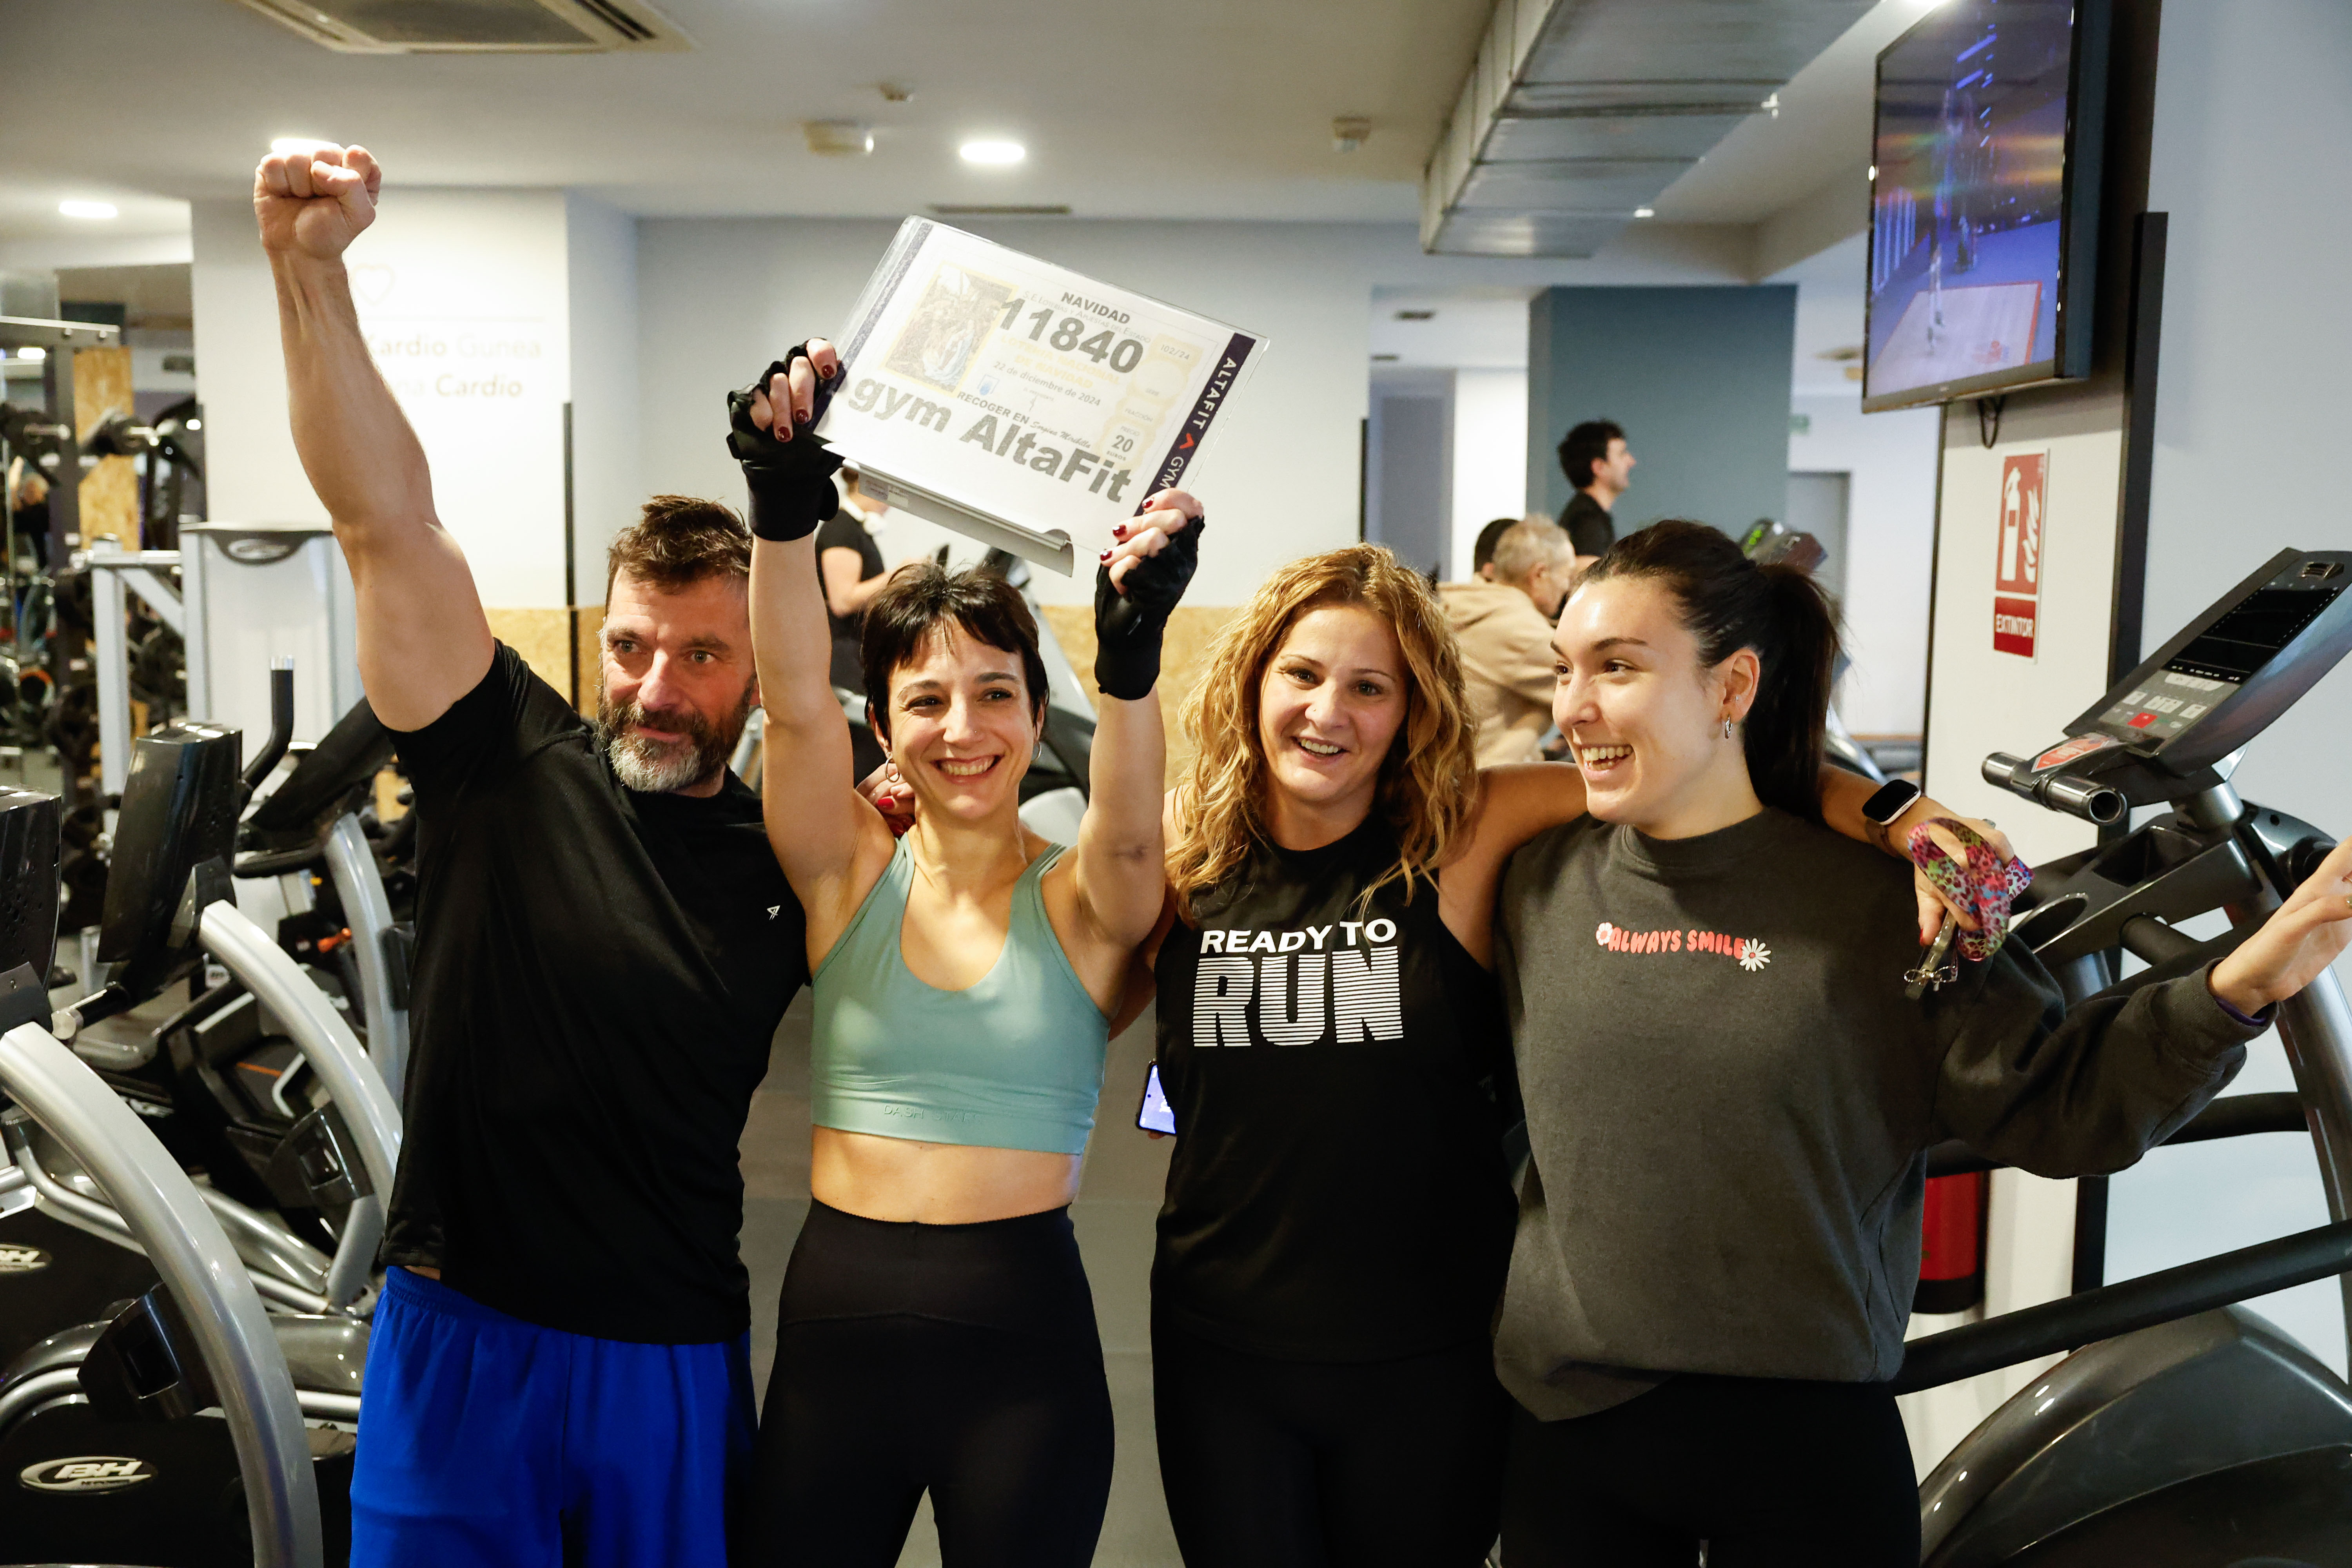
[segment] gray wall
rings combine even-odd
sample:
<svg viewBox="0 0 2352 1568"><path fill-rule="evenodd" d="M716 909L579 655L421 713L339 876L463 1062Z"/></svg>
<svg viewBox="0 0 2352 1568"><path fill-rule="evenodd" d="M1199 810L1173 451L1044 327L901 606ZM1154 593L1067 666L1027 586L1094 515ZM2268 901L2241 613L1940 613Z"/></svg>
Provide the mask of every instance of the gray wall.
<svg viewBox="0 0 2352 1568"><path fill-rule="evenodd" d="M2147 205L2170 213L2143 642L2152 648L2278 548L2352 548L2352 510L2346 501L2344 441L2352 426L2352 310L2347 310L2346 259L2352 248L2352 9L2335 0L2165 0ZM2158 1151L2114 1183L2109 1275L2120 1279L2327 1221L2308 1140L2282 1134ZM2333 836L2352 835L2352 666L2340 667L2250 749L2233 782L2247 798L2303 816ZM2257 1305L2339 1367L2345 1363L2340 1302L2331 1280ZM2266 1037L2231 1092L2293 1087L2276 1039Z"/></svg>
<svg viewBox="0 0 2352 1568"><path fill-rule="evenodd" d="M1556 287L1535 296L1530 308L1528 503L1557 516L1571 494L1555 451L1569 427L1589 418L1611 418L1625 428L1638 466L1615 513L1619 534L1664 516L1694 517L1737 534L1758 518L1784 516L1796 295L1794 285L1748 288Z"/></svg>

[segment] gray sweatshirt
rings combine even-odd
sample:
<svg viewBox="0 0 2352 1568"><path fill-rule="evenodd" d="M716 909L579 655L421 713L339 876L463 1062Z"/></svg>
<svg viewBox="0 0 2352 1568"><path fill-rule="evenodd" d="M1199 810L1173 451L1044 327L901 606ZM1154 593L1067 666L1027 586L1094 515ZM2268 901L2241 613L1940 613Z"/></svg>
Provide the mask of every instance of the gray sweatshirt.
<svg viewBox="0 0 2352 1568"><path fill-rule="evenodd" d="M2044 1176L2110 1172L2129 1164L2206 1103L2239 1069L2251 1029L2222 1011L2201 973L2065 1012L2055 984L2018 943L1963 971L1956 983L1912 1002L1902 975L1921 962L1908 868L1867 847L1772 810L1717 833L1668 842L1586 818L1540 835L1515 855L1503 880L1498 957L1533 1149L1496 1342L1499 1375L1523 1405L1547 1421L1605 1409L1678 1372L1850 1382L1885 1381L1896 1372L1918 1269L1925 1149L1947 1137Z"/></svg>

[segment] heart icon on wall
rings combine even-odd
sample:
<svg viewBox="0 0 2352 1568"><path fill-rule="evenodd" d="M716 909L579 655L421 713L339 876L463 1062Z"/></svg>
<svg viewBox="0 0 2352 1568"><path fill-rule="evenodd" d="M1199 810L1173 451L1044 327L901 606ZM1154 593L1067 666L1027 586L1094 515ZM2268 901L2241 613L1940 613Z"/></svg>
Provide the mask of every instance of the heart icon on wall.
<svg viewBox="0 0 2352 1568"><path fill-rule="evenodd" d="M349 268L354 292L362 302L370 306L381 305L388 297L394 284L394 272L391 267L381 264L362 264Z"/></svg>

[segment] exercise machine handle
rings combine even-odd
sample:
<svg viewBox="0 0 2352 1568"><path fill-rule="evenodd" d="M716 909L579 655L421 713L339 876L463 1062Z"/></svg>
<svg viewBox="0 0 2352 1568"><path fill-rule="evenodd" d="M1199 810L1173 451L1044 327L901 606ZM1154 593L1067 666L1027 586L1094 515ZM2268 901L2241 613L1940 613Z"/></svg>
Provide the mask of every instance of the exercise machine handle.
<svg viewBox="0 0 2352 1568"><path fill-rule="evenodd" d="M2343 1221L1913 1341L1891 1388L1898 1394L1954 1383L1993 1370L2024 1363L2352 1269L2352 1221Z"/></svg>
<svg viewBox="0 0 2352 1568"><path fill-rule="evenodd" d="M1980 767L1985 781L2047 807L2105 826L2122 821L2129 808L2124 795L2113 787L2062 771L2038 774L2027 759L1996 752L1987 756Z"/></svg>
<svg viewBox="0 0 2352 1568"><path fill-rule="evenodd" d="M292 738L294 713L293 660L282 655L273 658L269 675L271 729L268 740L246 768L241 777L240 807L282 759Z"/></svg>

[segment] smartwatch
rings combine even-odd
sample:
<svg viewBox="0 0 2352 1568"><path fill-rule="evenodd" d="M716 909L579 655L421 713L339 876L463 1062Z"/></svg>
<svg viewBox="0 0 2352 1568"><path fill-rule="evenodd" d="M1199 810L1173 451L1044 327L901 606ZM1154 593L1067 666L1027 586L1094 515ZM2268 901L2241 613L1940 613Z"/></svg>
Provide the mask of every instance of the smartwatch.
<svg viewBox="0 0 2352 1568"><path fill-rule="evenodd" d="M1883 826L1889 826L1924 794L1920 786L1907 781L1897 779L1889 782L1874 792L1862 806L1862 814L1866 820Z"/></svg>

